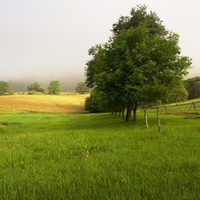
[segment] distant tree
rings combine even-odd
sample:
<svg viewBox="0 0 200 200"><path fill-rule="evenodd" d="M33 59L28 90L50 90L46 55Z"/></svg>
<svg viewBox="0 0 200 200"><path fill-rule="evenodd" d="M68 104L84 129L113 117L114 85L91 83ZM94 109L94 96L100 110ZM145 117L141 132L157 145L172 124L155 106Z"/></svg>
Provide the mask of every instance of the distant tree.
<svg viewBox="0 0 200 200"><path fill-rule="evenodd" d="M41 87L40 83L36 82L33 83L27 86L27 90L30 91L28 92L32 94L36 92L40 92L45 93L45 89Z"/></svg>
<svg viewBox="0 0 200 200"><path fill-rule="evenodd" d="M89 92L89 88L87 87L86 83L82 82L79 82L76 87L75 90L77 93L82 94Z"/></svg>
<svg viewBox="0 0 200 200"><path fill-rule="evenodd" d="M59 94L61 86L58 80L55 80L50 82L50 86L48 88L49 94Z"/></svg>
<svg viewBox="0 0 200 200"><path fill-rule="evenodd" d="M4 81L0 81L0 95L5 95L9 90L9 83Z"/></svg>
<svg viewBox="0 0 200 200"><path fill-rule="evenodd" d="M189 93L188 92L184 84L182 83L180 84L179 84L171 89L169 97L167 101L167 103L177 102L181 102L181 101L183 102L187 100L188 98Z"/></svg>
<svg viewBox="0 0 200 200"><path fill-rule="evenodd" d="M186 88L189 94L189 99L193 99L198 98L200 97L200 77L194 77L189 79L188 78L185 82L186 84Z"/></svg>
<svg viewBox="0 0 200 200"><path fill-rule="evenodd" d="M14 95L15 93L15 91L13 90L9 90L8 93L8 95Z"/></svg>

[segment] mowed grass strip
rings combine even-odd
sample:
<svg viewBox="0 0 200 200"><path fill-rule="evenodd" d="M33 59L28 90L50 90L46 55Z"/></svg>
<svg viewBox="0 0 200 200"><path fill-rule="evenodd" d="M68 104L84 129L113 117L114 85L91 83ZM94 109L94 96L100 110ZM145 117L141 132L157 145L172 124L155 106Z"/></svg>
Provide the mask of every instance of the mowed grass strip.
<svg viewBox="0 0 200 200"><path fill-rule="evenodd" d="M157 133L155 114L149 114L149 129L145 128L142 114L138 113L138 120L136 124L123 122L120 118L112 116L109 114L53 114L21 112L12 114L6 113L0 115L0 121L7 122L1 125L5 128L0 130L0 197L3 199L27 199L98 199L102 200L109 199L121 200L126 199L154 199L200 199L200 162L199 158L200 146L200 139L199 135L200 125L198 120L185 119L181 116L161 116L162 120L162 133Z"/></svg>
<svg viewBox="0 0 200 200"><path fill-rule="evenodd" d="M70 94L68 95L22 95L2 96L0 98L0 110L5 110L7 109L14 110L31 111L36 112L57 113L65 113L80 112L84 112L84 105L85 99L88 95L89 94L83 95Z"/></svg>

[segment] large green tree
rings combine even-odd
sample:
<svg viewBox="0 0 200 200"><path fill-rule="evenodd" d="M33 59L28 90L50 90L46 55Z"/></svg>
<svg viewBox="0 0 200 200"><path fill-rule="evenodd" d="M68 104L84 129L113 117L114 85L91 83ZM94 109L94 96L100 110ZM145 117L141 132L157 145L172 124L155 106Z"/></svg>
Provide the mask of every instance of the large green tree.
<svg viewBox="0 0 200 200"><path fill-rule="evenodd" d="M157 106L157 102L166 99L169 93L169 90L176 84L182 80L191 64L191 60L187 57L180 55L180 48L178 45L179 36L172 32L166 30L158 16L153 12L147 13L147 6L140 6L131 10L131 16L121 17L118 22L113 25L113 34L109 41L104 44L93 47L89 50L89 54L92 55L92 59L87 63L86 72L86 81L88 86L93 87L95 86L106 94L108 98L117 109L126 105L127 108L126 121L131 121L131 111L134 110L135 115L134 119L136 119L136 111L138 104L148 105L151 101ZM157 113L158 123L159 125L159 113Z"/></svg>

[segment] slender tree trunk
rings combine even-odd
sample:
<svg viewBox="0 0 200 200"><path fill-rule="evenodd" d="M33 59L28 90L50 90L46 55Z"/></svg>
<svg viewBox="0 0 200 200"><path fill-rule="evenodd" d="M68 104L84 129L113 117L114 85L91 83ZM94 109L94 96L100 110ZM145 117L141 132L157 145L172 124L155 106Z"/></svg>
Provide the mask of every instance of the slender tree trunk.
<svg viewBox="0 0 200 200"><path fill-rule="evenodd" d="M166 105L164 105L165 109L167 114L169 114L168 110Z"/></svg>
<svg viewBox="0 0 200 200"><path fill-rule="evenodd" d="M156 104L157 114L157 120L158 132L162 131L161 130L160 116L159 109L157 105Z"/></svg>
<svg viewBox="0 0 200 200"><path fill-rule="evenodd" d="M125 112L124 114L125 110L125 107L123 105L122 110L122 118L124 121L125 117Z"/></svg>
<svg viewBox="0 0 200 200"><path fill-rule="evenodd" d="M148 124L147 111L146 107L145 109L144 107L144 116L145 124L147 128L149 127Z"/></svg>
<svg viewBox="0 0 200 200"><path fill-rule="evenodd" d="M131 115L133 107L133 104L132 103L128 103L127 108L126 118L126 122L130 122L131 120Z"/></svg>
<svg viewBox="0 0 200 200"><path fill-rule="evenodd" d="M112 108L111 113L113 116L114 114L114 110Z"/></svg>
<svg viewBox="0 0 200 200"><path fill-rule="evenodd" d="M122 107L120 105L120 109L118 115L120 117L121 117L122 111Z"/></svg>
<svg viewBox="0 0 200 200"><path fill-rule="evenodd" d="M119 113L119 117L123 117L121 118L124 119L124 108L123 103L120 107Z"/></svg>
<svg viewBox="0 0 200 200"><path fill-rule="evenodd" d="M135 103L133 109L133 121L136 122L136 115L137 107L137 103Z"/></svg>

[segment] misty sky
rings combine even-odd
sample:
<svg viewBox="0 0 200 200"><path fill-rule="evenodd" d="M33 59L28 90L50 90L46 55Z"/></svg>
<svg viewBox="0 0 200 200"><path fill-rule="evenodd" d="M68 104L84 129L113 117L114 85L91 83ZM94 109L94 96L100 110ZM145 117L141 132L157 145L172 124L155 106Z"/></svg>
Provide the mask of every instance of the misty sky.
<svg viewBox="0 0 200 200"><path fill-rule="evenodd" d="M71 78L79 80L84 80L84 70L86 61L89 59L88 50L93 45L106 42L111 34L112 24L117 22L120 16L130 15L131 8L133 8L140 4L144 4L148 6L148 10L154 11L162 21L166 28L180 35L180 40L181 54L192 58L194 67L190 72L189 77L200 76L200 14L199 9L200 5L199 0L192 0L188 1L178 0L101 0L33 0L0 0L0 80L27 79L32 79L36 81L43 79L49 79L56 80L61 78L68 80Z"/></svg>

